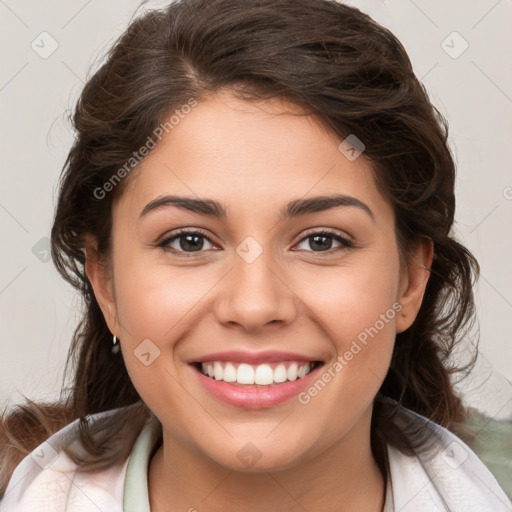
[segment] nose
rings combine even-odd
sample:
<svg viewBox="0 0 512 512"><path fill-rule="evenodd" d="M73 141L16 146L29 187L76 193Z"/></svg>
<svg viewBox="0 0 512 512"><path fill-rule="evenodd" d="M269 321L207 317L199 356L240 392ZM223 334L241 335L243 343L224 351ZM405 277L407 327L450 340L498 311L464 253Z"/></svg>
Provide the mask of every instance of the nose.
<svg viewBox="0 0 512 512"><path fill-rule="evenodd" d="M252 263L236 255L234 259L234 265L225 277L219 291L219 297L216 303L215 314L217 320L224 325L238 325L249 331L258 331L269 324L283 326L292 323L296 317L298 298L294 292L291 274L273 261L271 251L264 251Z"/></svg>

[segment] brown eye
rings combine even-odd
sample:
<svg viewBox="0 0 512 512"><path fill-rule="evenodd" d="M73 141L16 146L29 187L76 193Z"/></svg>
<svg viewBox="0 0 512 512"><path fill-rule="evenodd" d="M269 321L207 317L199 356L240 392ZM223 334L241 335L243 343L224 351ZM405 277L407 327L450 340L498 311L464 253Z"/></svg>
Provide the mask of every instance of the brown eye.
<svg viewBox="0 0 512 512"><path fill-rule="evenodd" d="M354 247L354 243L342 236L336 233L328 231L320 231L311 233L304 237L302 239L299 244L309 240L308 245L310 249L310 252L327 252L332 253L344 249L349 249ZM341 245L332 249L333 239Z"/></svg>
<svg viewBox="0 0 512 512"><path fill-rule="evenodd" d="M171 236L166 238L158 244L158 246L170 251L178 253L182 252L182 253L205 252L203 250L205 243L205 239L209 243L213 245L213 243L206 235L199 231L186 230L182 230ZM174 247L170 245L174 243Z"/></svg>

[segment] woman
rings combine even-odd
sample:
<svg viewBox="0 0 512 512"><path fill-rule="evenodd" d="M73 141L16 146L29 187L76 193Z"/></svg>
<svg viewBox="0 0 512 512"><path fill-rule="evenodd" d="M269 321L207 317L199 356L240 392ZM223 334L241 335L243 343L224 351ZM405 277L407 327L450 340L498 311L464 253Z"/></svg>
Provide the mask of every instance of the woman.
<svg viewBox="0 0 512 512"><path fill-rule="evenodd" d="M61 274L82 293L87 308L73 340L68 361L76 363L73 389L59 404L22 406L3 419L2 510L153 510L333 510L356 511L509 510L512 505L494 478L463 440L466 414L444 363L474 318L472 281L479 271L474 257L452 237L455 173L444 122L414 75L407 54L393 35L360 11L330 0L184 0L136 19L110 52L107 60L86 85L73 115L77 137L66 161L52 233L52 257Z"/></svg>

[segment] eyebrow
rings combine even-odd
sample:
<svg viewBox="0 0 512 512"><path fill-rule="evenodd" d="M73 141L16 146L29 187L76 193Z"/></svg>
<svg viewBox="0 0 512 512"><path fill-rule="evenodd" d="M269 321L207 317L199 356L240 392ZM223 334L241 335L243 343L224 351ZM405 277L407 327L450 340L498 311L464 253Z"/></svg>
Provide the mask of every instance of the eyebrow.
<svg viewBox="0 0 512 512"><path fill-rule="evenodd" d="M319 196L303 199L297 199L290 202L280 211L279 218L282 220L299 216L327 210L338 207L355 207L360 209L369 215L374 222L376 220L371 209L365 203L354 197L340 194L326 196ZM224 204L215 200L209 199L192 198L188 197L171 195L166 195L157 198L149 202L144 208L139 216L139 220L143 217L151 212L170 206L174 206L180 208L199 214L210 216L217 218L226 218L228 209Z"/></svg>

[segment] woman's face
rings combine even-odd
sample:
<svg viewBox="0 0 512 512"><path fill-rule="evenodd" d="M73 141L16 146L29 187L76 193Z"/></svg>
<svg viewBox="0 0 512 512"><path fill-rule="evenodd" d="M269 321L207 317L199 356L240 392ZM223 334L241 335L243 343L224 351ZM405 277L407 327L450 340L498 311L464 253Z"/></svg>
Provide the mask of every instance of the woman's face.
<svg viewBox="0 0 512 512"><path fill-rule="evenodd" d="M125 364L136 390L164 426L164 442L175 442L192 453L231 468L255 471L288 467L342 446L355 450L368 443L372 402L389 368L396 333L410 326L418 310L428 275L421 265L429 263L429 249L418 251L417 263L401 271L392 208L379 192L366 158L338 149L342 140L323 129L313 117L292 115L293 105L276 100L256 104L240 101L224 91L192 108L138 167L113 210L112 274L103 282L92 252L88 251L88 272L109 327L120 339ZM169 196L189 199L188 209L172 203ZM180 228L193 234L178 236Z"/></svg>

